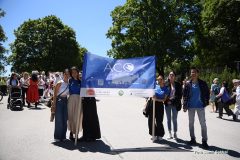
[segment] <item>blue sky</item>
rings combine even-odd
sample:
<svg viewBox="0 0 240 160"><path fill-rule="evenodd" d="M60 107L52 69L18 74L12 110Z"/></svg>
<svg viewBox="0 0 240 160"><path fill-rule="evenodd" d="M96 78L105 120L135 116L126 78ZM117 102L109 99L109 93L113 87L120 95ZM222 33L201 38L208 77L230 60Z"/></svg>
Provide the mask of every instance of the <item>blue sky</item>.
<svg viewBox="0 0 240 160"><path fill-rule="evenodd" d="M107 31L112 24L112 20L110 14L113 9L117 6L122 5L127 1L125 0L0 0L0 8L6 12L6 15L0 19L0 24L2 25L6 35L9 39L3 45L9 50L9 43L13 42L15 38L13 31L19 27L23 22L29 19L34 19L41 18L48 15L55 15L61 19L63 23L69 26L75 30L77 38L78 43L83 47L87 48L89 52L103 56L106 56L107 50L111 48L111 40L106 38ZM10 71L10 67L7 67L8 72L4 75L8 75Z"/></svg>

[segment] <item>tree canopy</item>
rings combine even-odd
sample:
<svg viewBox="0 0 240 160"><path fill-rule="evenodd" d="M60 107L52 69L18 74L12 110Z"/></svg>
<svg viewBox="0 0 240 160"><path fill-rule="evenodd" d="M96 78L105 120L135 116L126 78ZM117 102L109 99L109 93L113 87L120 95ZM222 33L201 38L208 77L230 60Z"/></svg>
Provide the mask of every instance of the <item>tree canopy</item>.
<svg viewBox="0 0 240 160"><path fill-rule="evenodd" d="M222 67L227 66L232 69L236 67L235 61L240 59L239 52L240 54L240 2L233 0L205 0L203 4L203 8L201 14L201 18L202 30L200 34L202 38L198 39L198 48L199 52L198 59L201 63L199 64L209 68L218 66Z"/></svg>
<svg viewBox="0 0 240 160"><path fill-rule="evenodd" d="M193 55L190 51L193 45L192 38L194 31L194 23L192 23L193 16L200 12L194 3L191 1L184 3L180 3L174 0L128 0L123 6L119 6L114 9L111 14L113 22L113 26L108 30L107 37L112 40L112 49L108 50L108 55L118 58L134 57L138 56L155 55L158 59L158 69L159 67L162 71L165 66L171 66L171 62L176 61L183 63L185 63L192 59Z"/></svg>
<svg viewBox="0 0 240 160"><path fill-rule="evenodd" d="M11 45L12 54L9 58L13 68L12 69L19 72L25 71L38 70L51 71L62 70L73 65L81 66L82 62L82 57L83 53L87 51L85 48L80 47L76 40L76 36L74 30L66 25L63 24L60 19L55 16L51 15L40 19L32 20L25 21L22 25L14 31L16 38L14 42Z"/></svg>
<svg viewBox="0 0 240 160"><path fill-rule="evenodd" d="M117 58L137 57L138 56L156 55L158 62L158 69L163 70L164 67L172 68L176 68L181 71L194 64L203 68L212 68L218 66L227 66L231 68L235 68L234 60L239 60L240 46L240 3L235 0L184 0L180 1L172 0L129 0L122 6L118 6L111 12L112 20L112 27L110 27L106 36L112 40L112 48L108 51L108 55Z"/></svg>
<svg viewBox="0 0 240 160"><path fill-rule="evenodd" d="M3 42L5 42L7 38L5 35L4 31L2 26L0 24L0 74L5 71L5 68L4 67L6 63L6 56L5 54L6 50L2 43ZM0 18L2 18L5 14L5 13L0 7Z"/></svg>

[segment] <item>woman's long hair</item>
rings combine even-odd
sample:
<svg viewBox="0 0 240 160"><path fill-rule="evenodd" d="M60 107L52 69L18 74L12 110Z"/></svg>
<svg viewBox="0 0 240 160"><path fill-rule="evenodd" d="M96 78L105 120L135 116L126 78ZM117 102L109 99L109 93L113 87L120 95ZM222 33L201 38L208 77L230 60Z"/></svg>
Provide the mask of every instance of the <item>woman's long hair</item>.
<svg viewBox="0 0 240 160"><path fill-rule="evenodd" d="M73 78L72 73L73 70L76 70L78 73L79 75L79 69L75 66L73 66L70 70L70 74L71 78ZM79 76L77 78L79 81Z"/></svg>
<svg viewBox="0 0 240 160"><path fill-rule="evenodd" d="M37 82L38 81L38 77L37 74L33 73L31 77L32 81Z"/></svg>

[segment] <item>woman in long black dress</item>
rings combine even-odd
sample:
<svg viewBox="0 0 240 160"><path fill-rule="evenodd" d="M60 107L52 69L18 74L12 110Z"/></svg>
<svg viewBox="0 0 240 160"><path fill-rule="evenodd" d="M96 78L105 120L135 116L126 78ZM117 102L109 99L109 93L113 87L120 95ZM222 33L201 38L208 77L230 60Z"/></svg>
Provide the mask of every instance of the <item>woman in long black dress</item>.
<svg viewBox="0 0 240 160"><path fill-rule="evenodd" d="M100 139L101 137L100 127L99 122L97 111L96 101L95 97L84 97L82 101L83 111L83 120L82 124L83 128L83 136L78 140L80 141L84 141L89 142L97 140L95 139Z"/></svg>

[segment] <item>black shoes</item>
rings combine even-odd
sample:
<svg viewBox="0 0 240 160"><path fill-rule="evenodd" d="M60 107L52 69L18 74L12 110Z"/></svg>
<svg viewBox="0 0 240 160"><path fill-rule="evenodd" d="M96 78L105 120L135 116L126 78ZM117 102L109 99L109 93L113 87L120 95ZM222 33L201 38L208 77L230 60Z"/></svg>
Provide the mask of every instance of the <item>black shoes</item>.
<svg viewBox="0 0 240 160"><path fill-rule="evenodd" d="M209 149L209 147L207 143L207 141L202 141L202 146L200 146L204 149ZM191 139L188 143L188 145L193 145L191 146L196 145L197 145L197 143L195 139Z"/></svg>
<svg viewBox="0 0 240 160"><path fill-rule="evenodd" d="M202 141L202 148L205 149L209 149L209 147L207 143L207 141Z"/></svg>
<svg viewBox="0 0 240 160"><path fill-rule="evenodd" d="M233 114L233 120L236 121L237 119L235 114Z"/></svg>
<svg viewBox="0 0 240 160"><path fill-rule="evenodd" d="M196 145L197 144L195 139L192 139L186 144L191 145Z"/></svg>
<svg viewBox="0 0 240 160"><path fill-rule="evenodd" d="M78 142L93 142L97 140L93 138L88 138L82 137L78 139Z"/></svg>
<svg viewBox="0 0 240 160"><path fill-rule="evenodd" d="M71 132L70 131L69 139L72 141L74 141L73 133Z"/></svg>

